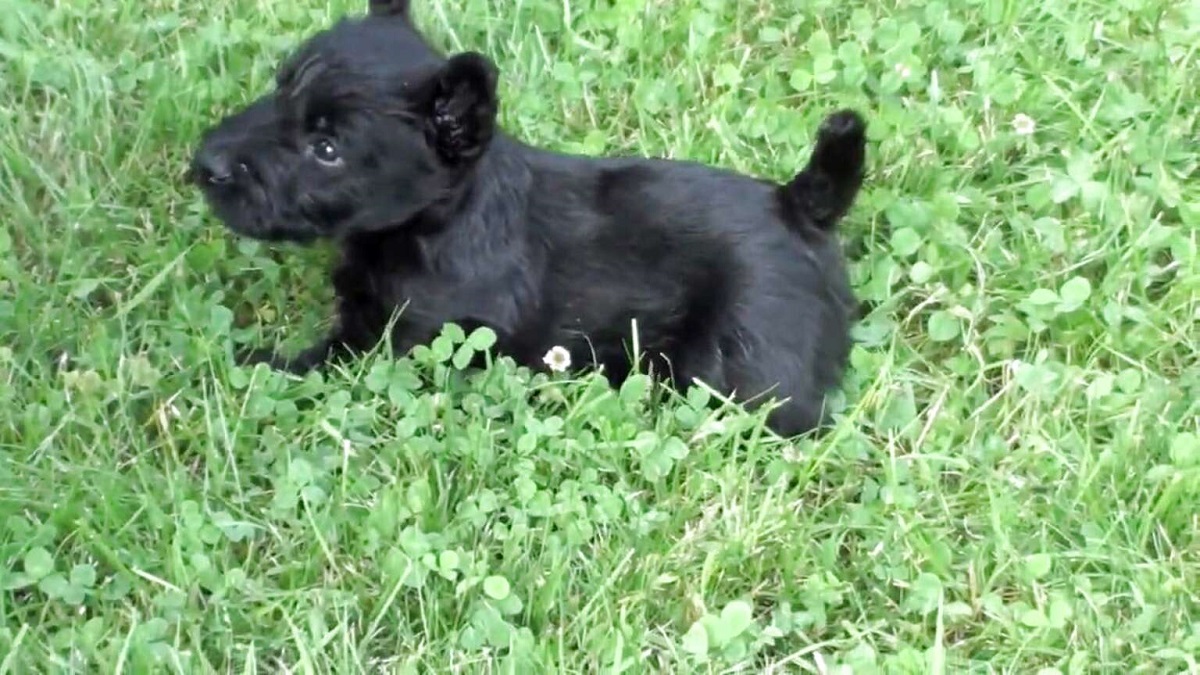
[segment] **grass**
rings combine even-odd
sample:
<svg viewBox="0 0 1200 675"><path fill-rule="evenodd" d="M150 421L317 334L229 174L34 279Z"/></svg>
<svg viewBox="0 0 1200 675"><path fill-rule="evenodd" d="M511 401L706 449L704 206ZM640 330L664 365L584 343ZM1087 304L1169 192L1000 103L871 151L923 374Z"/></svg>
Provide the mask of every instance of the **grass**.
<svg viewBox="0 0 1200 675"><path fill-rule="evenodd" d="M370 358L343 373L298 380L230 364L235 340L299 346L327 320L326 251L263 247L225 234L180 177L189 149L214 116L264 90L281 51L360 2L7 0L0 19L0 511L0 673L117 672L530 672L1145 673L1200 673L1200 126L1197 122L1200 0L1119 0L844 1L416 0L418 20L442 46L486 51L502 65L505 127L524 138L565 151L674 155L784 179L804 163L818 120L836 107L858 106L871 118L871 182L843 228L866 313L835 432L821 439L768 440L758 418L633 383L615 393L593 378L533 377L501 361L484 373L457 372L452 353L481 346L451 332L411 359Z"/></svg>

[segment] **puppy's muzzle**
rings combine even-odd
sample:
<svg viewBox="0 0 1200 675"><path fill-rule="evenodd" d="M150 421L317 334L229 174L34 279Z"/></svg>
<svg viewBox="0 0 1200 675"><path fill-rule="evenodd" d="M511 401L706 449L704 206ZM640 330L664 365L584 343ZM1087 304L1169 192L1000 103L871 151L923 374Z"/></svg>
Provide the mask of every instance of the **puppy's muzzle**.
<svg viewBox="0 0 1200 675"><path fill-rule="evenodd" d="M193 181L215 187L229 186L249 173L249 168L245 163L237 161L231 154L212 150L202 150L197 156L190 172L190 177Z"/></svg>

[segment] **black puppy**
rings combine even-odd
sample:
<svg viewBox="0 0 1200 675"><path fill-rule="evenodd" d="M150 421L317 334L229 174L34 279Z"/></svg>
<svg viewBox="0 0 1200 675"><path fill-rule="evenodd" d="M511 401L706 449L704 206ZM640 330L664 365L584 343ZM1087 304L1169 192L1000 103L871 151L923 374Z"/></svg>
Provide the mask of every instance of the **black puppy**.
<svg viewBox="0 0 1200 675"><path fill-rule="evenodd" d="M400 354L435 337L446 322L489 327L498 334L497 350L528 366L538 366L551 346L567 347L573 360L601 366L614 385L630 374L633 320L644 363L682 389L695 378L752 406L771 398L787 401L769 416L770 427L787 436L821 425L825 393L838 385L847 360L854 307L835 227L853 203L863 181L866 124L855 111L840 111L823 121L809 165L784 186L693 163L651 159L570 157L525 145L497 128L497 69L480 53L441 54L422 37L408 16L408 0L372 1L368 16L343 20L305 42L277 73L277 88L207 132L191 169L216 213L233 231L262 240L303 242L328 237L339 243L344 260L334 274L338 324L325 340L289 359L261 350L249 358L300 373L338 357L374 349L394 317L392 344Z"/></svg>

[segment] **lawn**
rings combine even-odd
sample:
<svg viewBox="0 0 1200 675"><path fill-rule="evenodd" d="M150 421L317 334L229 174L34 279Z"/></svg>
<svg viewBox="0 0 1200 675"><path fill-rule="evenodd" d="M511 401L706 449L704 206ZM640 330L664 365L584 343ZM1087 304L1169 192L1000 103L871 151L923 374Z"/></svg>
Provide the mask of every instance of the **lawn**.
<svg viewBox="0 0 1200 675"><path fill-rule="evenodd" d="M966 0L810 0L416 0L416 19L443 48L484 50L502 67L503 125L526 140L564 151L692 158L783 180L804 164L819 119L837 107L859 107L871 121L870 181L842 227L864 313L835 428L822 438L770 439L760 417L634 380L617 392L595 377L530 374L501 359L481 373L455 367L478 343L452 331L406 360L375 354L341 371L299 379L231 364L236 342L299 347L328 324L327 249L258 245L225 233L181 176L199 132L219 114L269 88L276 59L306 35L366 1L4 0L0 35L0 673L340 673L550 672L1067 673L1200 673L1200 52L1200 0Z"/></svg>

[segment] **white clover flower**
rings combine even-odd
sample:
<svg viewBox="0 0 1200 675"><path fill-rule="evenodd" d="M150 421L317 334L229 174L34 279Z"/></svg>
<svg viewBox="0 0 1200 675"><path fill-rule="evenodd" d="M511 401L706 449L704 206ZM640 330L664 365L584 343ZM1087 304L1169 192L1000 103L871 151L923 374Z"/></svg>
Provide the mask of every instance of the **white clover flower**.
<svg viewBox="0 0 1200 675"><path fill-rule="evenodd" d="M570 352L565 348L561 346L554 346L547 352L543 358L543 362L554 372L562 372L569 368L571 364Z"/></svg>
<svg viewBox="0 0 1200 675"><path fill-rule="evenodd" d="M1014 130L1018 135L1027 136L1034 133L1036 126L1035 121L1027 115L1021 113L1014 116L1012 123Z"/></svg>

